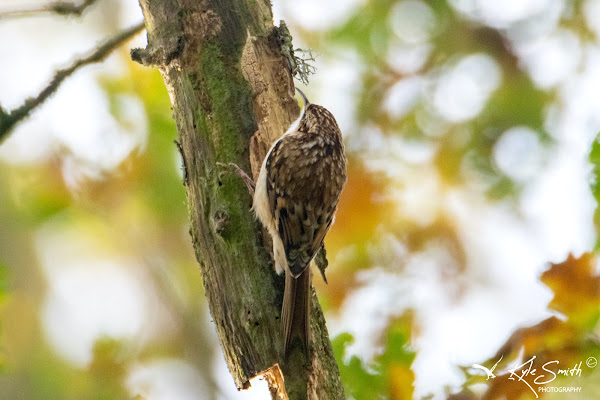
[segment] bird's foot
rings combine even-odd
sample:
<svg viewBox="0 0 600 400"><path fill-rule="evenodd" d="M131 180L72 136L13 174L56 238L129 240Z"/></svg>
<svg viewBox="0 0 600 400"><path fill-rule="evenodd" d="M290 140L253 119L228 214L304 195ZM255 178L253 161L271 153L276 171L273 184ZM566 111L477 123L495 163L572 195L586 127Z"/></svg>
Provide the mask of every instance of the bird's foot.
<svg viewBox="0 0 600 400"><path fill-rule="evenodd" d="M217 162L217 165L225 168L229 168L233 169L233 172L239 176L243 181L248 190L251 197L255 196L254 195L255 187L255 183L253 179L243 170L236 164L231 162L227 163L223 163Z"/></svg>

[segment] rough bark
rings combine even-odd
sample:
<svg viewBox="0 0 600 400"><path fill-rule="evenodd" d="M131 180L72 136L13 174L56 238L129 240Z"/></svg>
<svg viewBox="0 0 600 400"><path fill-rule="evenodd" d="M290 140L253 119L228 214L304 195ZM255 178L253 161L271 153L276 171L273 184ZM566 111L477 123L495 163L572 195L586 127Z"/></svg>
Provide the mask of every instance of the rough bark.
<svg viewBox="0 0 600 400"><path fill-rule="evenodd" d="M260 227L251 214L251 197L238 177L218 167L216 163L235 163L255 177L268 148L299 114L299 108L293 97L293 85L289 60L282 51L281 30L273 26L270 2L266 0L140 0L148 33L148 48L131 53L133 58L143 63L159 66L170 95L179 134L186 173L187 197L191 223L191 236L203 278L206 295L227 364L238 388L248 388L250 378L265 373L271 385L273 398L306 399L343 399L344 395L322 312L313 289L311 312L311 359L283 363L280 316L284 279L274 274L268 248L270 240L262 235Z"/></svg>

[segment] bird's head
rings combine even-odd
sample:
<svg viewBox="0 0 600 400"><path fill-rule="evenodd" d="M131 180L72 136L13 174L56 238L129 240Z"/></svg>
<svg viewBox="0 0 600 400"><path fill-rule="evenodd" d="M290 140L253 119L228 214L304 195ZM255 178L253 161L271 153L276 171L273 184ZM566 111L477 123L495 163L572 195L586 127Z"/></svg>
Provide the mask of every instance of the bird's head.
<svg viewBox="0 0 600 400"><path fill-rule="evenodd" d="M302 91L296 88L296 89L304 100L304 106L298 129L300 132L309 133L316 133L339 132L339 128L335 119L332 113L322 106L310 103Z"/></svg>

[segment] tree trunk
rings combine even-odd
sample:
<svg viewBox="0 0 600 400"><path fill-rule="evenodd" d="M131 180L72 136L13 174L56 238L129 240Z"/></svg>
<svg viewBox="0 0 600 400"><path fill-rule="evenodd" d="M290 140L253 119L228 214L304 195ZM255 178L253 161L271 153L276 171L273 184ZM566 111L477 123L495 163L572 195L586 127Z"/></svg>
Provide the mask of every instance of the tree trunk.
<svg viewBox="0 0 600 400"><path fill-rule="evenodd" d="M344 395L322 312L313 289L311 312L311 360L283 362L280 316L284 279L274 273L268 249L271 239L263 235L251 212L251 198L240 178L216 164L233 162L256 177L263 159L271 143L279 137L299 114L299 108L293 97L294 90L285 24L279 28L273 26L270 0L140 0L145 18L149 43L146 49L132 51L133 58L145 64L159 67L170 95L181 144L193 244L203 277L206 295L228 367L239 389L247 388L251 378L264 373L271 385L273 398L307 399L343 399Z"/></svg>

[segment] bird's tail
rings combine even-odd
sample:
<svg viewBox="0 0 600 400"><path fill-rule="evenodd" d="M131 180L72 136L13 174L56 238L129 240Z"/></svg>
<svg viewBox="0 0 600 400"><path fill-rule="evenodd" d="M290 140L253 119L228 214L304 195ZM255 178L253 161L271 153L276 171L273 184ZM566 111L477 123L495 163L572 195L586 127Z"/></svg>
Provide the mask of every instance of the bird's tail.
<svg viewBox="0 0 600 400"><path fill-rule="evenodd" d="M310 301L311 269L309 265L296 279L287 270L285 276L286 282L281 316L284 336L284 348L286 359L291 349L296 345L295 342L299 341L305 354L308 354Z"/></svg>

